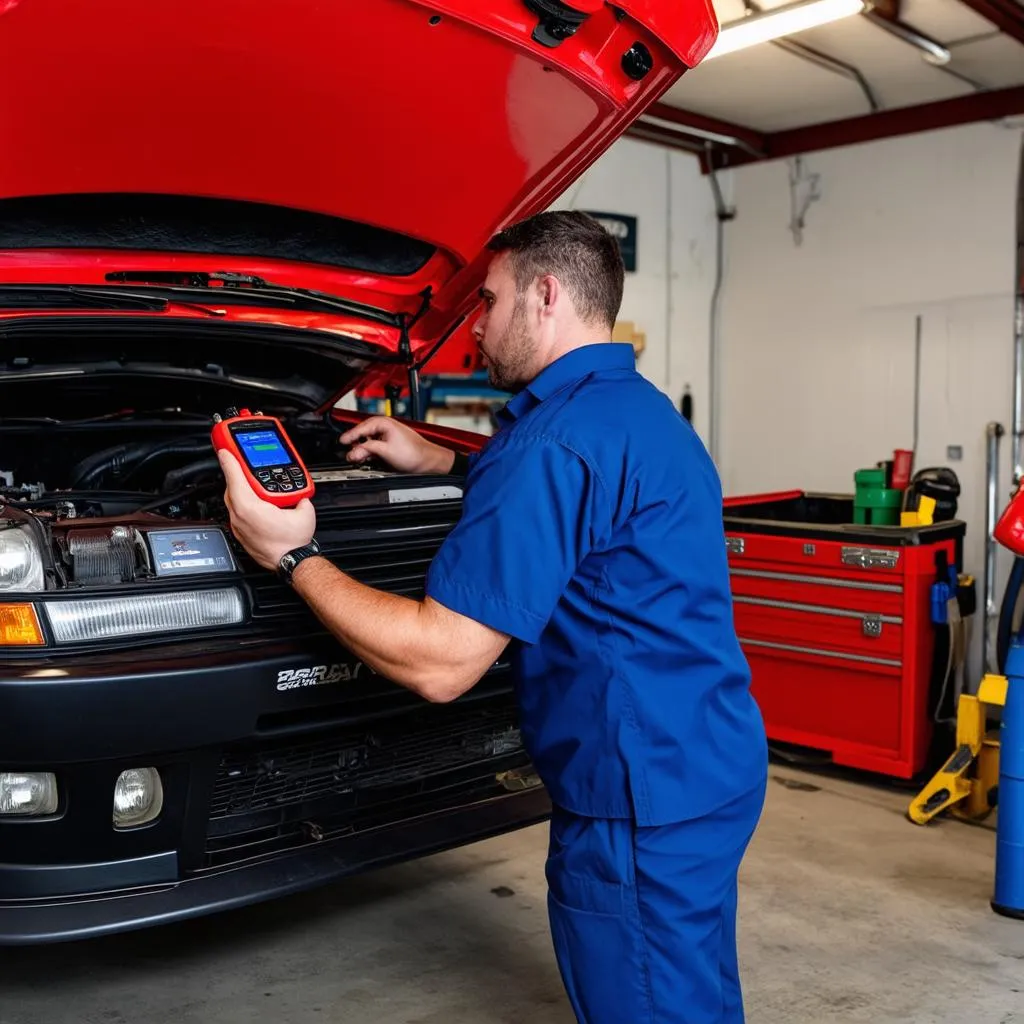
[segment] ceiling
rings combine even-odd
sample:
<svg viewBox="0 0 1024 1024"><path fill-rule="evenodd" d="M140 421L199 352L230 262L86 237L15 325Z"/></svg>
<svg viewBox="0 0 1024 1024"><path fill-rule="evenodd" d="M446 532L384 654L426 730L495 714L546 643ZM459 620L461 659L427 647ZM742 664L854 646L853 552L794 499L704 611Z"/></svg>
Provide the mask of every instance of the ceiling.
<svg viewBox="0 0 1024 1024"><path fill-rule="evenodd" d="M875 10L773 42L765 43L708 60L686 74L633 128L632 135L695 151L723 166L937 127L1024 114L1024 5L1018 0L880 0ZM746 10L768 10L791 0L713 0L721 24L742 19ZM949 50L950 60L941 67L924 59L928 43L937 43Z"/></svg>

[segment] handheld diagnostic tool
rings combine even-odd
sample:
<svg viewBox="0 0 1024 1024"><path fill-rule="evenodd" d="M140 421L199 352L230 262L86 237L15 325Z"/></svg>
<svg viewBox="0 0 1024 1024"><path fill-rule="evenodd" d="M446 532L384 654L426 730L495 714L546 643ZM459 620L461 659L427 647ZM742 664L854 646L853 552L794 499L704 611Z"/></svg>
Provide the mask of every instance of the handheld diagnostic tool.
<svg viewBox="0 0 1024 1024"><path fill-rule="evenodd" d="M265 500L283 508L295 506L304 498L312 498L315 491L312 479L279 420L243 409L229 408L223 417L215 414L211 437L214 449L230 451L238 461L255 493Z"/></svg>

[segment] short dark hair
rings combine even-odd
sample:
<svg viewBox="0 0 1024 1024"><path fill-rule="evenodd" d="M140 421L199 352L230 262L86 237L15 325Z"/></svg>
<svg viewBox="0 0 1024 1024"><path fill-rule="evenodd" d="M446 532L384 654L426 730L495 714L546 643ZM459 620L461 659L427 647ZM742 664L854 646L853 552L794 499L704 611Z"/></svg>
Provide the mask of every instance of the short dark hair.
<svg viewBox="0 0 1024 1024"><path fill-rule="evenodd" d="M552 274L567 288L580 319L590 323L600 322L613 328L621 306L624 281L624 267L618 244L611 234L593 217L580 211L547 211L510 226L490 239L487 248L496 253L509 253L518 292L523 292L539 275Z"/></svg>

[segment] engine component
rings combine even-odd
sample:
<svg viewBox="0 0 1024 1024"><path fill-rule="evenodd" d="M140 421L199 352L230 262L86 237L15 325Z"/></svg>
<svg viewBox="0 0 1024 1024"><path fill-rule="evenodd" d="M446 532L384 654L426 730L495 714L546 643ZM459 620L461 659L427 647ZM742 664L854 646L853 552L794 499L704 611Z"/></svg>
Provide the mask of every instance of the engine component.
<svg viewBox="0 0 1024 1024"><path fill-rule="evenodd" d="M205 438L189 437L152 444L134 442L124 443L104 449L84 459L75 466L70 474L71 488L86 489L100 486L106 476L110 476L112 482L121 482L137 476L143 468L157 459L180 455L199 455L208 453L209 445Z"/></svg>
<svg viewBox="0 0 1024 1024"><path fill-rule="evenodd" d="M38 501L45 492L45 485L41 483L15 485L12 477L8 474L3 474L0 478L8 478L11 482L0 486L0 498L8 501L29 502Z"/></svg>
<svg viewBox="0 0 1024 1024"><path fill-rule="evenodd" d="M116 526L109 529L70 530L67 539L73 581L88 585L128 582L134 579L137 573L139 540L135 531L125 526Z"/></svg>

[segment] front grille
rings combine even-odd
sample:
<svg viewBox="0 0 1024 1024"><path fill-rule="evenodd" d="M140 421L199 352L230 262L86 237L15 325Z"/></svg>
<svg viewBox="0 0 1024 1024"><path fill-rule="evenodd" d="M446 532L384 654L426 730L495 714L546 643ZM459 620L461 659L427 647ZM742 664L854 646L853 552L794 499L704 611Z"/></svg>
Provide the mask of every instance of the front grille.
<svg viewBox="0 0 1024 1024"><path fill-rule="evenodd" d="M406 505L374 507L372 511L361 509L334 509L318 510L317 538L324 555L341 570L361 582L380 590L414 598L423 597L427 569L443 541L458 519L459 502L438 502L411 507ZM261 573L250 578L253 601L253 616L256 621L292 616L312 617L307 607L289 587L268 574Z"/></svg>
<svg viewBox="0 0 1024 1024"><path fill-rule="evenodd" d="M212 793L206 843L206 867L222 866L281 849L390 824L446 805L454 797L463 802L477 792L496 789L495 774L529 764L521 744L513 696L506 694L481 700L422 706L372 722L354 725L300 740L278 740L228 749L220 761Z"/></svg>

